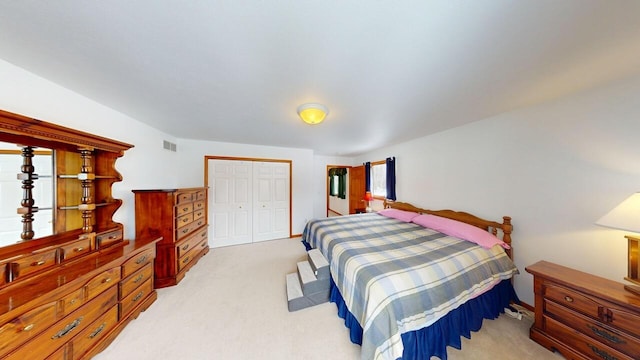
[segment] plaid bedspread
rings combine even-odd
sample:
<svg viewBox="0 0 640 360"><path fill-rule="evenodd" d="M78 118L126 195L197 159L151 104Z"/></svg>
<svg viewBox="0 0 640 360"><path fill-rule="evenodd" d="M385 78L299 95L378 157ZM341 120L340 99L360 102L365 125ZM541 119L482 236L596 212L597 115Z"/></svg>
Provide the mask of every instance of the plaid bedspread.
<svg viewBox="0 0 640 360"><path fill-rule="evenodd" d="M402 356L403 349L401 334L428 326L465 302L489 290L502 280L510 278L519 271L500 247L485 249L471 242L448 236L412 223L407 223L373 213L311 220L304 229L302 239L321 251L330 263L331 274L349 310L356 318L363 329L361 359L396 359Z"/></svg>

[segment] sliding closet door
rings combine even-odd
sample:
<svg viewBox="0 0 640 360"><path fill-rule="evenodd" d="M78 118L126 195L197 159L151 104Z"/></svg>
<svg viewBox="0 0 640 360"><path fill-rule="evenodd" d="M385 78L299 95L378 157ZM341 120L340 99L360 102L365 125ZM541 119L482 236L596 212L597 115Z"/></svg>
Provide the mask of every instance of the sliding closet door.
<svg viewBox="0 0 640 360"><path fill-rule="evenodd" d="M253 218L252 203L252 171L253 165L251 161L213 160L209 160L208 170L209 181L211 189L209 209L209 223L212 224L213 236L210 246L215 247L251 243L253 234L252 229Z"/></svg>
<svg viewBox="0 0 640 360"><path fill-rule="evenodd" d="M253 169L253 185L254 193L253 212L254 216L253 237L253 242L289 237L290 204L289 202L290 182L290 169L288 163L276 162L255 162Z"/></svg>

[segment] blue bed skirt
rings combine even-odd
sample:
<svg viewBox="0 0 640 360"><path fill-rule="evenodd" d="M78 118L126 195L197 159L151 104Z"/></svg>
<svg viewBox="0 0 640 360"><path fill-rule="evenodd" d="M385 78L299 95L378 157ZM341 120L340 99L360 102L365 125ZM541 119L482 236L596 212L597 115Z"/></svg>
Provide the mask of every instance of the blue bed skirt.
<svg viewBox="0 0 640 360"><path fill-rule="evenodd" d="M510 280L504 280L496 285L493 289L465 303L428 327L418 330L409 332L401 335L404 348L402 360L409 360L428 359L432 356L436 356L443 360L447 359L447 346L451 346L457 349L461 349L461 335L469 339L472 331L479 331L484 319L496 319L511 302L520 303ZM332 278L331 279L331 288L330 301L336 304L339 316L345 320L345 326L350 329L350 338L352 342L358 344L362 344L362 328L354 316L349 312L341 295ZM308 243L303 241L309 251Z"/></svg>

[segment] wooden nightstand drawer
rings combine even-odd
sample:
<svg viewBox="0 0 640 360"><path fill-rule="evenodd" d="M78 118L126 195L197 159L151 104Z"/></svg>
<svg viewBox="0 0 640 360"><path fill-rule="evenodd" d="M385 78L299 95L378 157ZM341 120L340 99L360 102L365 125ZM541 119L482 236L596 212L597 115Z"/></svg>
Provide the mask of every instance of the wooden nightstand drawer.
<svg viewBox="0 0 640 360"><path fill-rule="evenodd" d="M546 331L550 336L563 339L564 343L584 354L589 358L598 359L634 360L634 358L630 357L579 332L555 320L545 316L545 325Z"/></svg>
<svg viewBox="0 0 640 360"><path fill-rule="evenodd" d="M66 315L70 313L81 306L85 301L85 294L84 287L82 287L65 296L61 299L62 307L61 312Z"/></svg>
<svg viewBox="0 0 640 360"><path fill-rule="evenodd" d="M191 223L191 221L192 223L194 218L192 213L191 213L180 216L176 220L176 227L179 228L183 227Z"/></svg>
<svg viewBox="0 0 640 360"><path fill-rule="evenodd" d="M545 301L545 308L547 313L556 320L565 324L571 328L579 331L599 342L615 348L636 359L640 359L640 340L625 333L604 325L599 322L572 311L552 301Z"/></svg>
<svg viewBox="0 0 640 360"><path fill-rule="evenodd" d="M602 306L597 302L582 294L560 286L551 283L546 285L544 293L544 297L555 301L556 302L581 313L596 319L600 319L601 310Z"/></svg>
<svg viewBox="0 0 640 360"><path fill-rule="evenodd" d="M188 202L192 202L194 193L192 192L186 192L182 193L177 193L177 204L183 204Z"/></svg>
<svg viewBox="0 0 640 360"><path fill-rule="evenodd" d="M123 233L121 229L114 230L102 233L96 235L96 243L99 248L103 248L109 246L122 240L123 238Z"/></svg>

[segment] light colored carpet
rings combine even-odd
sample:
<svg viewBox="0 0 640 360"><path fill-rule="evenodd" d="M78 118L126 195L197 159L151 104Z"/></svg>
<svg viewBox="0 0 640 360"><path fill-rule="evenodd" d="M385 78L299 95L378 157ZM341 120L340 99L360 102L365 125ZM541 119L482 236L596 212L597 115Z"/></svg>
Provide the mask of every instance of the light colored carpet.
<svg viewBox="0 0 640 360"><path fill-rule="evenodd" d="M296 270L296 262L306 258L304 248L298 239L284 239L252 244L213 249L192 268L178 286L158 290L158 300L127 327L112 344L94 359L99 360L124 359L141 360L174 359L204 360L215 359L243 360L300 359L316 360L334 359L355 360L360 358L360 347L350 342L348 332L342 319L337 316L335 303L328 303L290 313L287 309L285 275ZM485 320L481 331L472 334L471 340L463 339L462 351L449 347L449 360L513 359L523 360L562 359L529 339L528 332L531 322L525 318L521 321L503 315L498 320Z"/></svg>

